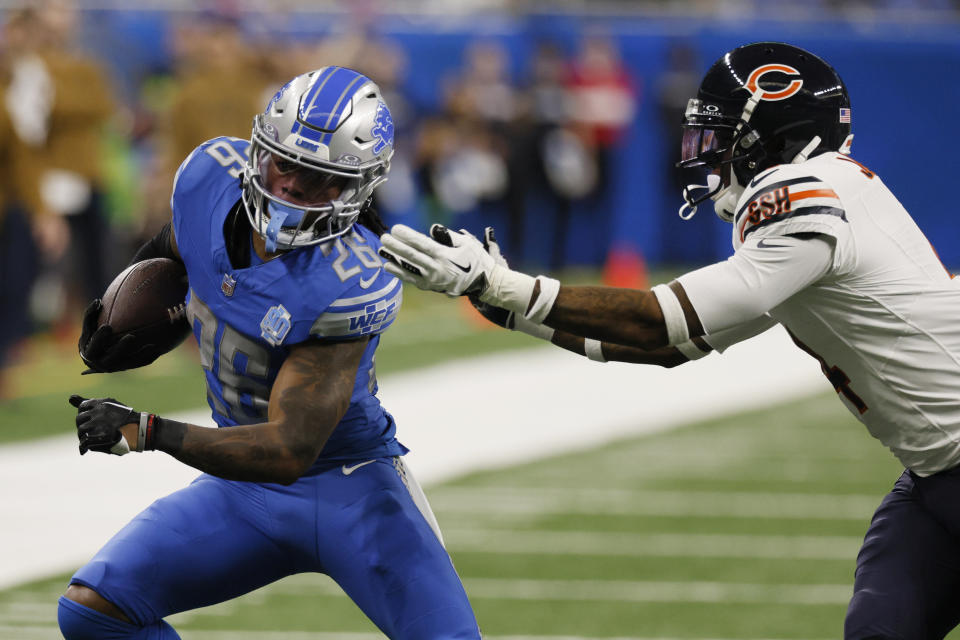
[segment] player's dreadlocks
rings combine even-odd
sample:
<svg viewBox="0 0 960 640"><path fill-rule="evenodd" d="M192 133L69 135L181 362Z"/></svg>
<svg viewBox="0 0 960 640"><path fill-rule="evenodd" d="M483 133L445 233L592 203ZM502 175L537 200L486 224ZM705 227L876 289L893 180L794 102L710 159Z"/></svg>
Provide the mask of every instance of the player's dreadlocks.
<svg viewBox="0 0 960 640"><path fill-rule="evenodd" d="M357 221L364 226L375 233L379 237L389 230L372 203L372 198L367 200L361 211Z"/></svg>

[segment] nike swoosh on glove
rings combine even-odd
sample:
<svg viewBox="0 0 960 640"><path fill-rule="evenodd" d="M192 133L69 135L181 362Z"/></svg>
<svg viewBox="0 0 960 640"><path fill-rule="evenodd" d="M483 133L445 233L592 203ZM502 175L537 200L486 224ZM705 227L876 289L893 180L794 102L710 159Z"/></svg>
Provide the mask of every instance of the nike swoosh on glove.
<svg viewBox="0 0 960 640"><path fill-rule="evenodd" d="M399 278L422 289L444 293L452 297L464 295L482 295L489 285L493 272L498 266L479 240L466 231L454 232L441 225L432 225L429 237L404 225L398 224L381 237L382 247L378 252L386 261L385 270Z"/></svg>

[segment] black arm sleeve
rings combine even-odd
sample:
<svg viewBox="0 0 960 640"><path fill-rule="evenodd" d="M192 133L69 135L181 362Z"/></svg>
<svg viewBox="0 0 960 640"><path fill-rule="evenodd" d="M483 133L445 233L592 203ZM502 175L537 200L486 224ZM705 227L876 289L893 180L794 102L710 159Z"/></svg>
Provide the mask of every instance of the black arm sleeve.
<svg viewBox="0 0 960 640"><path fill-rule="evenodd" d="M157 234L143 245L136 253L130 263L132 264L153 258L167 258L175 260L182 263L182 260L173 251L171 247L171 223L167 222L160 230Z"/></svg>

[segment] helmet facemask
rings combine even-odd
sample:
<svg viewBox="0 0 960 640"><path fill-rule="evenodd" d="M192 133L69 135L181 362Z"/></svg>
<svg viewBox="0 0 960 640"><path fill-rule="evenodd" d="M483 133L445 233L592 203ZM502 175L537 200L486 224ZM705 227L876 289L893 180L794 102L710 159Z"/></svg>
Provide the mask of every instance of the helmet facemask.
<svg viewBox="0 0 960 640"><path fill-rule="evenodd" d="M684 204L680 207L679 216L686 221L695 214L699 205L708 199L713 199L716 214L725 221L732 222L736 203L743 191L743 186L748 180L739 175L744 169L752 173L765 154L757 132L750 126L749 121L760 97L755 94L748 99L741 113L736 116L725 115L719 105L705 103L697 98L690 99L685 113L683 127L682 157L676 166L682 169L701 169L701 175L706 184L690 184L683 190Z"/></svg>
<svg viewBox="0 0 960 640"><path fill-rule="evenodd" d="M359 200L361 178L358 173L319 168L276 147L272 148L261 144L255 133L250 150L250 163L246 172L243 200L253 228L265 239L267 252L286 251L297 247L315 244L334 238L347 232L360 214L362 206L369 197ZM373 184L365 191L372 191Z"/></svg>

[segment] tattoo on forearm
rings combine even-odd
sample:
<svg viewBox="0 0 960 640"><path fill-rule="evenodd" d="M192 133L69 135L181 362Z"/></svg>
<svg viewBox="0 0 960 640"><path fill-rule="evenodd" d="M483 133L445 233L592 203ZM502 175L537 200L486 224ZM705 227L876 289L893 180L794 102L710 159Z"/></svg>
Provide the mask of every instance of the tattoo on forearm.
<svg viewBox="0 0 960 640"><path fill-rule="evenodd" d="M181 461L202 471L228 479L272 482L294 480L315 459L349 405L353 382L365 343L344 343L340 345L311 345L291 351L275 383L270 402L268 423L213 429L181 424L184 428L178 433L174 428L165 433L159 447Z"/></svg>
<svg viewBox="0 0 960 640"><path fill-rule="evenodd" d="M654 296L648 291L589 286L563 286L552 309L545 322L548 326L574 334L607 342L650 349L659 347L667 344L666 330L661 310Z"/></svg>
<svg viewBox="0 0 960 640"><path fill-rule="evenodd" d="M180 451L172 454L180 461L210 474L229 479L251 481L274 481L290 472L287 456L280 455L284 444L277 441L275 430L263 428L259 425L213 429L194 427L187 431Z"/></svg>

